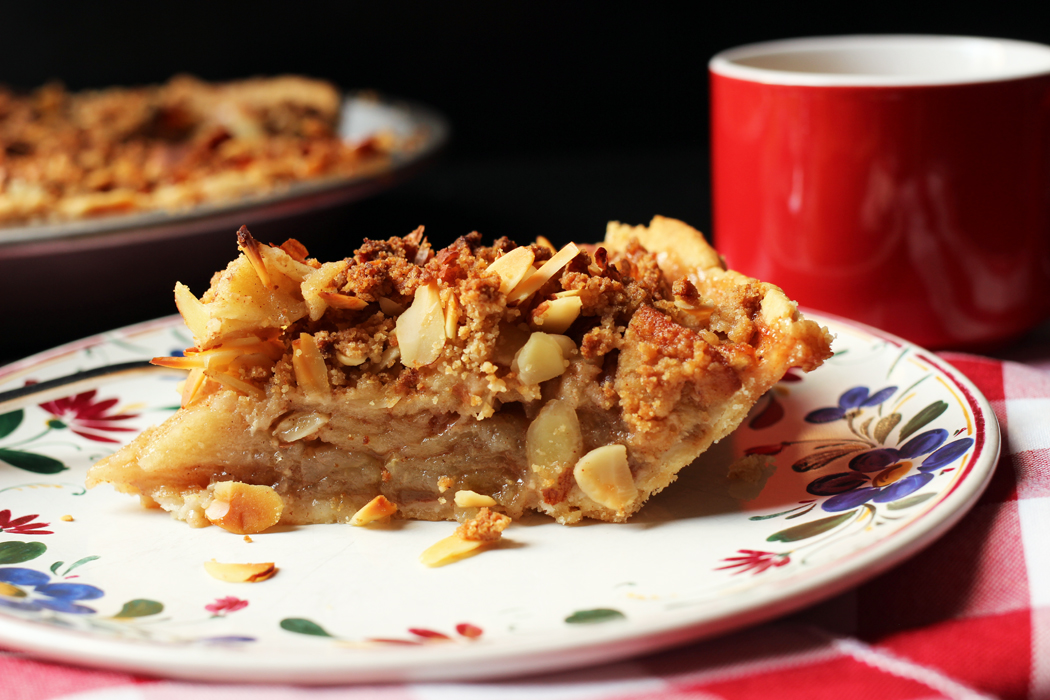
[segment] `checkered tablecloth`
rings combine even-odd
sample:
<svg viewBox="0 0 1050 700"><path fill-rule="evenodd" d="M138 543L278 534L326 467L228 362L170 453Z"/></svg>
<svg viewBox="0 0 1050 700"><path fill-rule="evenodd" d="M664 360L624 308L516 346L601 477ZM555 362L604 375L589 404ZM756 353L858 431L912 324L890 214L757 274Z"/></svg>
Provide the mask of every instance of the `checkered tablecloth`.
<svg viewBox="0 0 1050 700"><path fill-rule="evenodd" d="M1003 431L1003 451L991 486L971 512L952 530L917 557L851 591L792 616L726 636L628 662L532 678L491 682L316 688L228 686L169 681L41 662L13 652L0 652L0 698L6 700L97 699L136 700L253 700L373 698L382 699L574 700L843 699L912 700L942 698L1050 698L1050 367L948 353L945 358L972 379L992 404Z"/></svg>

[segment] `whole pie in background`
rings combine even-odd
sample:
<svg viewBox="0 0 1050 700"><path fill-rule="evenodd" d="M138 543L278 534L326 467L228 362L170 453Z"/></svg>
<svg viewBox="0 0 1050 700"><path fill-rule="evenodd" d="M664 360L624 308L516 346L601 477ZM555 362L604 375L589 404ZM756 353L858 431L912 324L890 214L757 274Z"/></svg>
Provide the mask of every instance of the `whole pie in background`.
<svg viewBox="0 0 1050 700"><path fill-rule="evenodd" d="M291 183L326 177L366 174L388 167L394 138L382 133L352 143L339 136L341 93L327 82L292 75L215 84L179 75L163 85L73 92L51 83L25 95L0 86L0 225L61 222L118 213L183 209L205 203L223 203L252 195L264 194Z"/></svg>

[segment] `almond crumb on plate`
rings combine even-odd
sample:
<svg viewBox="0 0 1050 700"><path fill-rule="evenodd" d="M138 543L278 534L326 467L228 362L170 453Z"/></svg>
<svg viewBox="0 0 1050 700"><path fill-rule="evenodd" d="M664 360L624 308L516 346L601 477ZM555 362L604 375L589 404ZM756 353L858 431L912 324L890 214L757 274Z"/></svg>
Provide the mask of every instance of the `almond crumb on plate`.
<svg viewBox="0 0 1050 700"><path fill-rule="evenodd" d="M233 583L254 583L264 581L274 576L277 570L274 563L222 563L213 559L204 563L204 568L209 575L218 580Z"/></svg>
<svg viewBox="0 0 1050 700"><path fill-rule="evenodd" d="M440 540L422 553L420 557L420 562L429 567L438 567L450 564L477 553L500 540L503 531L512 521L511 517L491 511L488 507L482 507L474 518L465 522L458 527L453 535Z"/></svg>

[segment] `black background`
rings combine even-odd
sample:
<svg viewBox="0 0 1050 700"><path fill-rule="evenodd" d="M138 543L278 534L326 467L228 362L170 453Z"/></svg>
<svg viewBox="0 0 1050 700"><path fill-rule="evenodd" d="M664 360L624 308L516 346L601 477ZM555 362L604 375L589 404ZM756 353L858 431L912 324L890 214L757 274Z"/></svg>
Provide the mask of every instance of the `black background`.
<svg viewBox="0 0 1050 700"><path fill-rule="evenodd" d="M865 33L920 33L998 36L1050 43L1050 3L742 3L413 2L390 0L361 3L0 3L0 82L27 89L57 78L73 89L159 82L184 71L212 81L286 72L326 78L345 88L368 88L429 104L453 124L453 138L442 160L411 182L351 207L281 227L262 227L260 239L294 236L310 240L311 253L323 258L345 257L362 237L401 235L424 223L432 241L441 245L470 230L528 240L541 233L555 241L600 239L608 219L644 224L656 213L681 218L706 231L710 224L706 63L715 52L740 44L796 36ZM10 360L54 344L174 311L167 282L163 296L139 296L95 314L81 314L60 328L34 328L14 350L9 343L0 360ZM212 269L172 271L199 294ZM14 302L0 280L9 319L31 324L10 311Z"/></svg>

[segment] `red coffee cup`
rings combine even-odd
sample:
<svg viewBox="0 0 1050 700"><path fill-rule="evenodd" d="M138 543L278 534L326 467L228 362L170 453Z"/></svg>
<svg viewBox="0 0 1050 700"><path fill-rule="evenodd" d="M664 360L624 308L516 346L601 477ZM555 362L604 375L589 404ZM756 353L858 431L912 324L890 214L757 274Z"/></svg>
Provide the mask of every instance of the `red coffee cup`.
<svg viewBox="0 0 1050 700"><path fill-rule="evenodd" d="M989 349L1019 336L1049 316L1050 308L1050 46L1009 40L938 36L848 36L787 40L740 47L719 54L710 61L714 241L732 268L778 285L804 306L868 323L931 348Z"/></svg>

